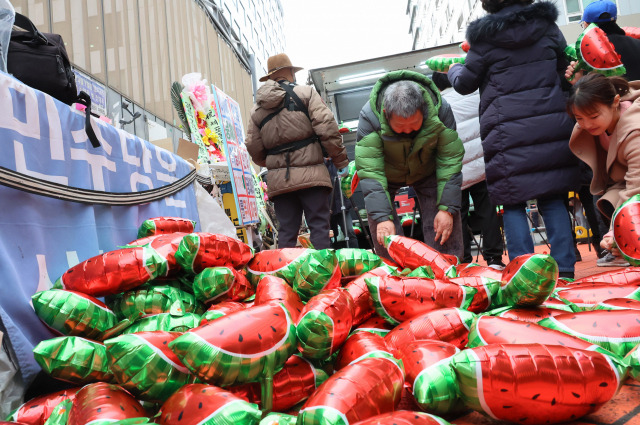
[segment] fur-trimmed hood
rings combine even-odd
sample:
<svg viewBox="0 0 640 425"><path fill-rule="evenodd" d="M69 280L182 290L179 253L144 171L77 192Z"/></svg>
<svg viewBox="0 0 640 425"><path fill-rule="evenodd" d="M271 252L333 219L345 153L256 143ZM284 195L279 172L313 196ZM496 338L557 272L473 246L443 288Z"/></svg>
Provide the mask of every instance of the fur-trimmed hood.
<svg viewBox="0 0 640 425"><path fill-rule="evenodd" d="M469 26L466 33L466 38L471 45L480 41L507 48L516 48L533 43L545 34L549 25L554 23L558 17L558 11L556 5L549 1L541 1L527 6L517 5L509 6L494 14L490 14L474 21Z"/></svg>

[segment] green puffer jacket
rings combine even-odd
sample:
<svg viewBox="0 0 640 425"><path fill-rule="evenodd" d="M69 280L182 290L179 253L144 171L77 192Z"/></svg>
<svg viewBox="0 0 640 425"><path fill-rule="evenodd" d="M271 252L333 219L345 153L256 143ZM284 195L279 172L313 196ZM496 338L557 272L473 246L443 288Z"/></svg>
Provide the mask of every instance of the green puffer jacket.
<svg viewBox="0 0 640 425"><path fill-rule="evenodd" d="M388 189L388 182L402 186L409 186L435 173L437 178L437 201L439 210L460 211L462 176L461 172L464 149L456 131L446 127L438 116L442 101L439 92L431 80L422 74L411 71L395 71L387 74L378 81L372 90L369 103L364 106L360 113L357 138L357 144L355 149L356 167L364 194L367 211L376 222L392 219L393 205ZM413 80L422 87L427 107L424 113L423 125L414 138L393 132L384 115L382 101L384 91L388 85L399 80Z"/></svg>

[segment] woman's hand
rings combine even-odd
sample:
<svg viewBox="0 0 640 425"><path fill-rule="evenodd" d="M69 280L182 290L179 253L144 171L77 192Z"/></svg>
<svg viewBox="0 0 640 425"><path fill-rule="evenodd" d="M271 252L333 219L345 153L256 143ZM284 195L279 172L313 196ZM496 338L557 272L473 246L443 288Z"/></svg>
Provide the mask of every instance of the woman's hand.
<svg viewBox="0 0 640 425"><path fill-rule="evenodd" d="M605 249L611 252L614 256L619 257L623 256L622 255L618 249L613 247L614 242L613 233L614 232L610 231L608 233L604 235L602 239L600 244L601 248Z"/></svg>
<svg viewBox="0 0 640 425"><path fill-rule="evenodd" d="M576 73L575 67L576 69L577 62L575 61L571 61L565 72L565 77L572 85L576 83L578 80L584 76L584 71L579 69Z"/></svg>

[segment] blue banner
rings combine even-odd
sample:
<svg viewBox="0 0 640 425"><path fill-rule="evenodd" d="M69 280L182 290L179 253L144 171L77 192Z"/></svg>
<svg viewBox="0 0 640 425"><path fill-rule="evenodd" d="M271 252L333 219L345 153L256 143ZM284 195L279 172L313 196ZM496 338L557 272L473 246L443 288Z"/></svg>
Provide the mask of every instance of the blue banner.
<svg viewBox="0 0 640 425"><path fill-rule="evenodd" d="M138 227L145 219L161 216L183 217L199 221L193 185L161 200L134 206L108 206L70 202L0 185L0 321L6 329L10 344L16 353L23 378L28 382L40 369L33 359L32 348L40 341L54 336L40 321L33 311L30 300L35 292L48 289L57 278L73 265L104 252L115 249L135 239ZM192 169L188 163L172 153L96 119L92 119L92 125L102 146L94 149L86 136L83 113L21 83L7 75L0 73L0 167L34 178L74 188L116 193L131 193L164 187L188 174Z"/></svg>

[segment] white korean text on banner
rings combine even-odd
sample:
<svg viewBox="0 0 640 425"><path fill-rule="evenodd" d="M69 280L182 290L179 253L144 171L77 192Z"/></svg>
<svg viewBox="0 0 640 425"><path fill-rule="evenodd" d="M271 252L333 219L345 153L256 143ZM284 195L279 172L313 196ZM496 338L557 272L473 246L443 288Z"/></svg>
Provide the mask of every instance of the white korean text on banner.
<svg viewBox="0 0 640 425"><path fill-rule="evenodd" d="M192 183L172 195L140 205L126 206L100 205L89 202L74 202L28 192L0 181L0 188L0 301L0 322L18 359L19 369L27 383L40 369L32 355L32 348L40 341L54 336L38 319L30 303L32 295L38 291L48 289L67 269L84 260L124 245L137 238L137 229L145 219L161 216L182 217L198 221L197 205ZM0 74L0 173L9 174L16 172L34 181L55 184L63 189L93 191L100 193L123 195L166 187L188 175L192 170L188 163L172 153L96 119L92 120L94 130L102 145L94 149L86 136L83 113L21 83L6 74Z"/></svg>
<svg viewBox="0 0 640 425"><path fill-rule="evenodd" d="M239 104L214 85L211 90L214 94L220 121L223 131L225 151L231 174L231 179L240 225L259 223L259 219L254 186L253 173L251 167L250 158L245 145L243 127L240 112Z"/></svg>

